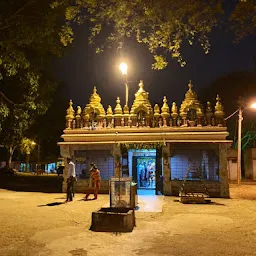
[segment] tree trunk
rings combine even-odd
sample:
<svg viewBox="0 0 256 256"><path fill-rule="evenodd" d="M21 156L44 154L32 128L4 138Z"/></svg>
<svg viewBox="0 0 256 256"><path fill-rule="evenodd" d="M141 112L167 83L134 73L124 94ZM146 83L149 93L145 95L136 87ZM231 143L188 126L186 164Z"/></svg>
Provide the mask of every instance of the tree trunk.
<svg viewBox="0 0 256 256"><path fill-rule="evenodd" d="M12 159L14 151L15 148L13 146L9 146L8 151L8 156L7 167L10 168L11 167Z"/></svg>

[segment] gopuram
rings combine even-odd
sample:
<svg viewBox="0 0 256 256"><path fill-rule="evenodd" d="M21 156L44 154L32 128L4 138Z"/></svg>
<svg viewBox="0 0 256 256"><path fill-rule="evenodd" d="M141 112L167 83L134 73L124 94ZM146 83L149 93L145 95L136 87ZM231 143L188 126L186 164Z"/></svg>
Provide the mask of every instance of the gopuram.
<svg viewBox="0 0 256 256"><path fill-rule="evenodd" d="M101 171L101 192L107 193L109 188L109 178L114 177L132 177L133 181L137 183L138 189L149 189L154 190L156 194L177 195L186 174L191 181L195 181L194 186L199 186L198 178L203 179L211 197L229 197L228 173L227 168L227 150L232 141L226 139L228 134L224 119L224 109L218 94L215 103L207 102L206 106L202 105L197 98L197 94L193 91L191 81L188 85L188 90L179 109L174 101L169 107L166 95L164 96L162 105L155 104L153 107L148 98L148 92L145 91L143 81L140 81L138 90L135 94L135 98L130 109L127 105L123 107L118 96L114 107L109 105L106 111L101 102L101 98L95 86L87 104L83 110L79 105L75 111L70 99L66 117L66 127L62 136L63 141L58 143L62 157L72 157L75 163L78 181L75 189L79 192L83 192L87 189L89 180L89 167L91 162L95 163ZM66 167L64 173L63 191L66 191ZM194 169L199 170L196 176L194 172L188 174L188 170Z"/></svg>

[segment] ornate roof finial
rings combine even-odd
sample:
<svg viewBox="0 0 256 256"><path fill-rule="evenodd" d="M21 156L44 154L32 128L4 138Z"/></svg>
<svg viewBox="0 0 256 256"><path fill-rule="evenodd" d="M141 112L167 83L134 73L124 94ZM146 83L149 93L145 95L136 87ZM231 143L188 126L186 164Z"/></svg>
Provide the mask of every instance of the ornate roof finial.
<svg viewBox="0 0 256 256"><path fill-rule="evenodd" d="M150 115L154 114L153 113L153 110L150 102L148 98L148 94L144 89L144 85L142 80L141 79L139 85L139 89L135 94L135 99L133 103L131 108L130 113L132 115L136 114L138 110L144 109L144 111Z"/></svg>
<svg viewBox="0 0 256 256"><path fill-rule="evenodd" d="M166 96L164 96L163 101L164 102L162 107L161 110L161 115L162 117L167 119L170 115L169 112L170 112L169 107L167 103L167 99Z"/></svg>
<svg viewBox="0 0 256 256"><path fill-rule="evenodd" d="M144 88L144 85L143 80L140 80L139 86L140 88Z"/></svg>
<svg viewBox="0 0 256 256"><path fill-rule="evenodd" d="M169 113L169 107L167 103L167 99L166 96L164 96L163 101L163 105L161 109L162 113L166 113L164 114Z"/></svg>
<svg viewBox="0 0 256 256"><path fill-rule="evenodd" d="M108 105L107 114L108 115L113 115L113 113L111 105Z"/></svg>
<svg viewBox="0 0 256 256"><path fill-rule="evenodd" d="M217 94L216 100L215 111L214 116L215 114L216 123L219 127L220 126L224 125L225 121L224 120L224 109L222 104L220 100L221 100L220 96L218 95Z"/></svg>
<svg viewBox="0 0 256 256"><path fill-rule="evenodd" d="M82 111L80 106L77 106L77 111L76 118L80 118L81 116Z"/></svg>
<svg viewBox="0 0 256 256"><path fill-rule="evenodd" d="M189 90L192 90L193 84L192 85L192 80L189 80L189 85L188 83Z"/></svg>
<svg viewBox="0 0 256 256"><path fill-rule="evenodd" d="M116 104L117 102L115 109L114 110L115 114L119 114L117 115L122 114L122 108L120 104L120 97L117 97Z"/></svg>
<svg viewBox="0 0 256 256"><path fill-rule="evenodd" d="M96 86L94 86L93 91L93 92L90 97L89 102L86 106L83 114L84 118L92 112L96 110L97 110L97 114L98 112L100 116L103 117L105 116L105 112L104 108L101 103L101 98L97 92Z"/></svg>
<svg viewBox="0 0 256 256"><path fill-rule="evenodd" d="M174 103L173 101L172 105L172 109L171 107L172 114L171 115L173 119L177 119L178 115L178 109L175 101Z"/></svg>
<svg viewBox="0 0 256 256"><path fill-rule="evenodd" d="M69 118L73 119L74 118L74 114L75 112L72 105L73 105L73 103L71 99L70 98L69 105L69 106L66 112L67 113L66 118L67 119L71 119Z"/></svg>
<svg viewBox="0 0 256 256"><path fill-rule="evenodd" d="M222 105L220 96L217 94L216 101L217 101L215 107L215 113L218 112L223 112L223 105Z"/></svg>
<svg viewBox="0 0 256 256"><path fill-rule="evenodd" d="M123 109L123 111L125 115L129 115L129 108L126 104Z"/></svg>
<svg viewBox="0 0 256 256"><path fill-rule="evenodd" d="M182 103L180 109L180 115L184 117L186 117L188 111L191 109L198 110L196 109L201 108L200 102L198 101L196 91L195 93L192 89L193 85L192 86L192 82L190 79L188 86L189 88L185 95L185 98Z"/></svg>
<svg viewBox="0 0 256 256"><path fill-rule="evenodd" d="M158 115L160 116L160 109L158 104L155 104L154 109L154 115L157 116L155 115L159 116Z"/></svg>
<svg viewBox="0 0 256 256"><path fill-rule="evenodd" d="M75 112L72 106L73 104L72 100L69 101L69 106L67 110L66 111L67 114L66 115L67 124L66 122L66 128L70 129L71 128L71 124L74 118L75 118L74 114L75 116Z"/></svg>
<svg viewBox="0 0 256 256"><path fill-rule="evenodd" d="M177 102L173 102L172 104L172 108L171 109L172 113L177 114L178 110L176 103Z"/></svg>

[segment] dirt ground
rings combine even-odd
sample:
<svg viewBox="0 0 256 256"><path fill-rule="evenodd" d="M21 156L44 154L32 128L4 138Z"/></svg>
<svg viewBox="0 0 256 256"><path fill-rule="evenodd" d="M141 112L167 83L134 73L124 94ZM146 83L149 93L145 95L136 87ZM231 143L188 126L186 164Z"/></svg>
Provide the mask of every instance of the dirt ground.
<svg viewBox="0 0 256 256"><path fill-rule="evenodd" d="M89 231L91 220L91 213L107 203L109 199L108 195L100 195L97 201L82 201L83 194L76 195L74 202L66 204L54 204L48 207L48 203L62 202L66 199L64 194L51 194L9 191L0 189L0 256L103 256L107 255L130 256L145 255L149 256L160 255L164 256L195 255L206 256L213 255L238 255L249 256L256 255L256 185L243 185L239 187L232 184L230 189L232 199L211 199L216 204L206 205L185 205L175 202L173 197L165 197L163 211L156 213L136 212L136 227L132 233L103 233Z"/></svg>

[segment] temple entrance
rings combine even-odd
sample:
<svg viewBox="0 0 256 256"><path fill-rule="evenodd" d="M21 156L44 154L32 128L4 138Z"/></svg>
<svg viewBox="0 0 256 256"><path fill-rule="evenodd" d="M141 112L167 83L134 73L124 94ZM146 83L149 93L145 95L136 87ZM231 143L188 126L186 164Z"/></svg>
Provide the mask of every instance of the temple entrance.
<svg viewBox="0 0 256 256"><path fill-rule="evenodd" d="M137 157L135 157L136 167L136 174L135 174L137 179L138 189L155 189L156 187L156 159L155 157L147 156L139 157L141 156Z"/></svg>
<svg viewBox="0 0 256 256"><path fill-rule="evenodd" d="M132 149L126 150L126 155L123 149L122 162L122 169L124 177L132 177L132 179L137 185L139 195L157 195L162 194L163 180L162 159L161 148L153 148L149 149Z"/></svg>

